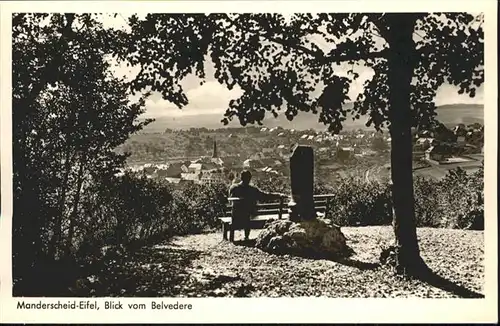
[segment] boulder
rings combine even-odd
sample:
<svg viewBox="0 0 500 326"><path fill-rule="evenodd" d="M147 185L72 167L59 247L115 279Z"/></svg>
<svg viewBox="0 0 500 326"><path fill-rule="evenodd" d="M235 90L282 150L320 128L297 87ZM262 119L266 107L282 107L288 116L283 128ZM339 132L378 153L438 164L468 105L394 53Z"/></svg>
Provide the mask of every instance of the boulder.
<svg viewBox="0 0 500 326"><path fill-rule="evenodd" d="M261 232L256 239L256 247L264 251L277 254L288 254L313 258L344 258L352 255L352 250L346 244L346 239L339 226L335 225L328 220L318 218L310 221L293 222L289 220L282 220L270 221Z"/></svg>

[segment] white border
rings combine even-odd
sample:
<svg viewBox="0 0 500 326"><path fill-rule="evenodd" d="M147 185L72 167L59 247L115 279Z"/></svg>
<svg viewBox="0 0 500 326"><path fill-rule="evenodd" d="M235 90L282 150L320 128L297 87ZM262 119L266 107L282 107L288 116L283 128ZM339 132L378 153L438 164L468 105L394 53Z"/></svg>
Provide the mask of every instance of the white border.
<svg viewBox="0 0 500 326"><path fill-rule="evenodd" d="M497 116L497 4L496 0L412 1L366 1L167 1L163 2L105 1L0 2L1 41L0 92L1 170L0 269L0 321L7 322L126 322L279 322L283 323L350 322L497 322L497 228L496 194ZM485 188L486 220L485 233L485 295L486 299L324 299L314 298L292 299L283 298L277 299L260 298L256 299L121 299L122 303L143 302L149 306L151 301L160 301L193 303L193 311L148 310L144 311L84 311L16 310L15 306L18 300L11 297L11 219L12 212L11 117L11 36L11 12L88 12L90 8L94 12L146 13L151 12L316 12L379 12L385 11L396 12L418 11L422 12L451 11L481 12L485 13L485 92ZM54 298L42 300L46 303L58 301ZM101 302L106 299L96 299Z"/></svg>

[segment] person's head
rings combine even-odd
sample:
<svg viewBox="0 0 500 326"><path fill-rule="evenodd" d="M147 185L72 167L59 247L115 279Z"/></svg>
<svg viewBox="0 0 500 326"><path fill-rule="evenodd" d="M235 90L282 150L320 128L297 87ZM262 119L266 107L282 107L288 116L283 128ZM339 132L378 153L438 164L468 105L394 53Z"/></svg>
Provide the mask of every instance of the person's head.
<svg viewBox="0 0 500 326"><path fill-rule="evenodd" d="M249 184L252 176L250 171L246 170L245 170L241 172L241 181L245 184Z"/></svg>

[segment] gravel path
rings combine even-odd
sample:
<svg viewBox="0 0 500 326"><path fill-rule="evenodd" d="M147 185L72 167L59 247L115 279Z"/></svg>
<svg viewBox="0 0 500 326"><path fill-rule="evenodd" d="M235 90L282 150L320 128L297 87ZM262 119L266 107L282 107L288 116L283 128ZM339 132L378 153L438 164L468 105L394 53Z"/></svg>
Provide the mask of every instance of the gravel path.
<svg viewBox="0 0 500 326"><path fill-rule="evenodd" d="M103 261L105 270L88 277L84 284L73 289L73 296L138 297L284 297L316 296L340 298L393 297L476 297L482 295L484 278L484 245L483 232L426 228L418 229L419 241L423 258L435 273L440 276L426 282L415 280L405 280L395 275L389 270L378 265L381 249L390 245L393 240L392 227L346 227L341 230L346 236L348 245L357 253L349 260L342 262L308 259L290 256L278 256L266 253L253 247L252 241L246 243L239 241L243 233L237 232L235 245L223 240L220 232L177 237L165 244L152 247L144 247L138 252ZM259 231L253 230L250 238L255 238Z"/></svg>
<svg viewBox="0 0 500 326"><path fill-rule="evenodd" d="M352 247L356 253L349 261L341 263L325 260L315 260L289 256L277 256L263 252L239 240L243 233L236 232L237 243L233 244L223 241L220 233L199 234L175 238L167 244L152 248L153 251L176 252L184 265L182 271L177 270L177 280L170 291L156 292L158 296L171 294L176 296L203 297L225 296L234 297L291 297L310 296L343 297L454 297L468 296L467 290L481 294L483 290L484 267L483 269L484 247L483 232L424 228L418 230L422 255L432 270L445 279L435 286L416 280L404 280L391 274L389 270L378 266L378 260L382 247L390 244L393 238L392 227L346 227L341 229L348 239L348 245ZM259 231L253 230L251 237L255 238ZM170 256L170 261L165 263L171 265L174 261ZM191 253L191 257L182 257L186 253Z"/></svg>

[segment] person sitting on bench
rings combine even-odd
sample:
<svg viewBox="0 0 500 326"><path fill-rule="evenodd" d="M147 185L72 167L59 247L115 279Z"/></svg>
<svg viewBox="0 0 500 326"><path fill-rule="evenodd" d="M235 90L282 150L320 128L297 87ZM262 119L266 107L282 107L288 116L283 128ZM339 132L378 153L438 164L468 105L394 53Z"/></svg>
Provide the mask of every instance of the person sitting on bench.
<svg viewBox="0 0 500 326"><path fill-rule="evenodd" d="M262 191L258 188L249 184L252 176L250 171L245 170L241 172L241 180L239 183L231 185L229 192L229 197L235 197L241 199L233 203L232 210L233 221L232 221L234 229L244 229L245 235L245 240L249 240L250 230L250 219L256 215L257 203L258 201L278 199L287 197L286 195L279 193L267 193Z"/></svg>

